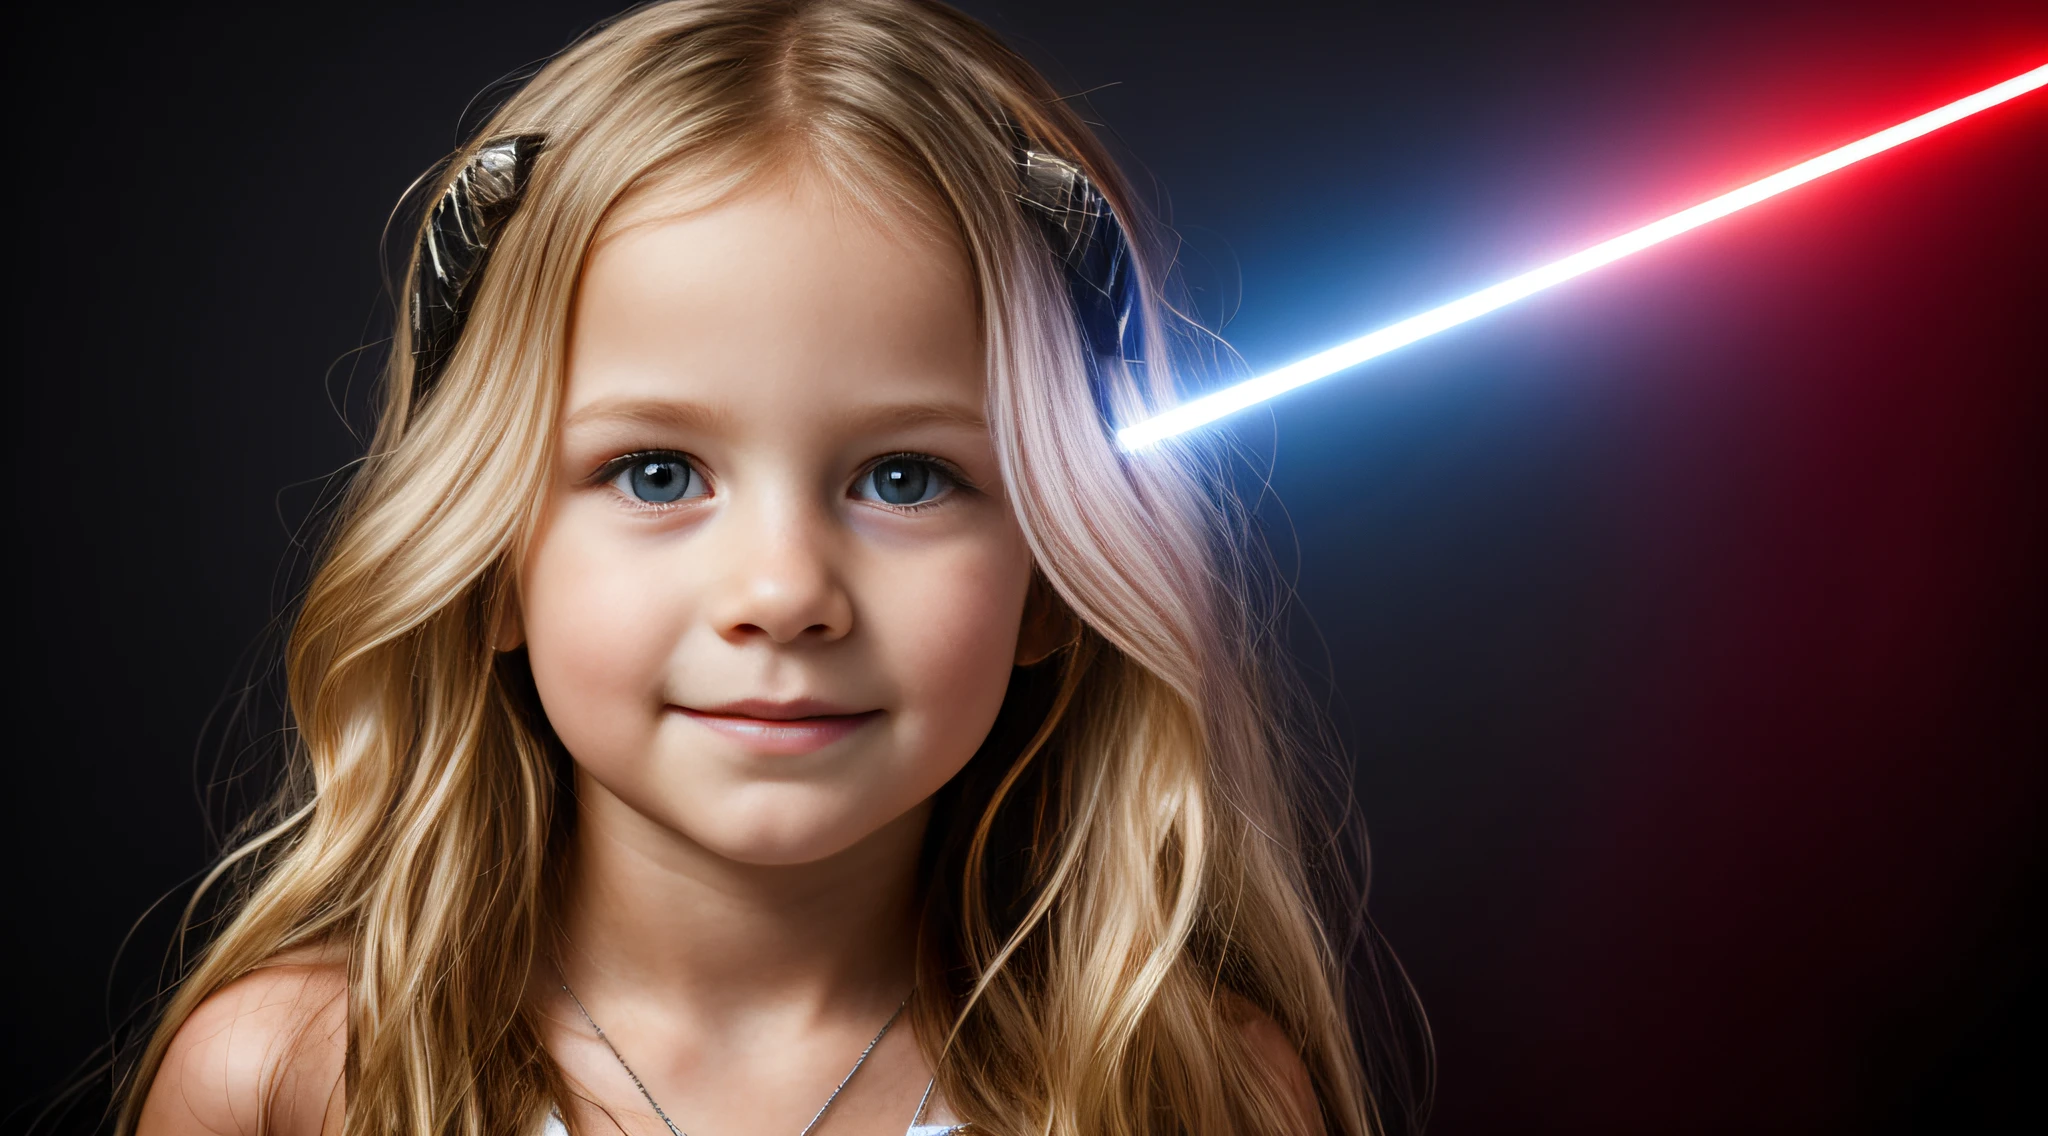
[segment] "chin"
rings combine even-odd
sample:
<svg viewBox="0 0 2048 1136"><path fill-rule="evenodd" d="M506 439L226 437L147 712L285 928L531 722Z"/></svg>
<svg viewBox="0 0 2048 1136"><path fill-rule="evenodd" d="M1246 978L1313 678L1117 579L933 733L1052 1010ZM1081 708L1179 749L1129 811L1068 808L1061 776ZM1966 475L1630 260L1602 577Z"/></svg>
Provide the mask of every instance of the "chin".
<svg viewBox="0 0 2048 1136"><path fill-rule="evenodd" d="M717 856L736 863L761 867L792 867L823 862L842 855L888 826L891 818L875 818L873 824L846 817L806 817L783 810L763 810L773 815L747 816L748 810L734 809L717 818L716 822L688 835Z"/></svg>
<svg viewBox="0 0 2048 1136"><path fill-rule="evenodd" d="M705 842L705 847L722 858L736 864L765 868L789 868L822 863L833 859L852 848L858 841L830 841L797 836L786 838L750 839L733 841Z"/></svg>

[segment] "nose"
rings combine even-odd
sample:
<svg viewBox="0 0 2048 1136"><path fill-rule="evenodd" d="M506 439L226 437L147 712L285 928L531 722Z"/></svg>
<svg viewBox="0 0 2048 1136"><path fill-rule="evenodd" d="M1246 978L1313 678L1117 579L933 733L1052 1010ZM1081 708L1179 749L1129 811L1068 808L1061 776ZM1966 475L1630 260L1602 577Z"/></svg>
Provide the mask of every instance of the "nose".
<svg viewBox="0 0 2048 1136"><path fill-rule="evenodd" d="M707 612L720 636L736 644L763 640L786 646L804 641L831 642L844 638L853 628L853 603L836 562L834 536L830 520L798 502L761 502L754 508L735 508L719 519L723 537L714 553L724 561L720 584Z"/></svg>

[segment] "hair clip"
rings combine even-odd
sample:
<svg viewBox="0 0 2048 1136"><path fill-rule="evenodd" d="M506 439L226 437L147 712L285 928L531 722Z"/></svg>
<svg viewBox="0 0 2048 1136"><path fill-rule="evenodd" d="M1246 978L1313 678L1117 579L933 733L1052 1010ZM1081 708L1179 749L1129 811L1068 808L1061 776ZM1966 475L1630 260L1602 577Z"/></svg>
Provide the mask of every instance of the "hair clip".
<svg viewBox="0 0 2048 1136"><path fill-rule="evenodd" d="M1104 362L1143 363L1143 340L1136 277L1126 233L1103 194L1074 162L1033 148L1019 131L1015 150L1022 188L1017 198L1037 222L1050 250L1062 266L1082 338L1091 391L1104 421L1110 420ZM496 232L516 210L524 193L533 162L546 145L545 135L529 134L503 137L480 146L436 202L422 233L410 302L414 398L428 393L458 341Z"/></svg>
<svg viewBox="0 0 2048 1136"><path fill-rule="evenodd" d="M1082 337L1091 391L1105 423L1110 420L1104 362L1115 359L1127 364L1143 362L1143 337L1138 300L1139 288L1126 233L1107 200L1076 163L1036 149L1018 132L1016 157L1024 188L1019 198L1037 219L1051 251L1062 266Z"/></svg>
<svg viewBox="0 0 2048 1136"><path fill-rule="evenodd" d="M547 144L544 135L532 134L500 138L480 146L436 202L422 233L410 302L414 397L427 393L455 347L497 230L514 212L523 196L534 159Z"/></svg>

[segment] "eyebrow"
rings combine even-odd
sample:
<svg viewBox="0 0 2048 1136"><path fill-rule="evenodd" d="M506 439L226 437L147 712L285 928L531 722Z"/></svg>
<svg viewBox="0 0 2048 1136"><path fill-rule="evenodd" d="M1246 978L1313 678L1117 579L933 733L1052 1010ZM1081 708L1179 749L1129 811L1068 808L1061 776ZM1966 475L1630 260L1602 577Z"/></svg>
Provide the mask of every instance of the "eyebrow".
<svg viewBox="0 0 2048 1136"><path fill-rule="evenodd" d="M573 413L562 423L565 430L596 423L615 423L711 432L729 423L731 415L727 412L694 403L641 399L603 399L584 406Z"/></svg>
<svg viewBox="0 0 2048 1136"><path fill-rule="evenodd" d="M642 399L603 399L578 409L564 421L564 430L597 423L617 423L709 432L731 425L731 412L695 403ZM931 426L948 426L986 432L987 421L979 409L944 403L879 404L854 411L844 420L852 429L863 432Z"/></svg>
<svg viewBox="0 0 2048 1136"><path fill-rule="evenodd" d="M960 427L984 433L988 428L986 420L979 409L940 403L927 404L884 404L857 411L847 419L855 428L863 430L901 429L927 425Z"/></svg>

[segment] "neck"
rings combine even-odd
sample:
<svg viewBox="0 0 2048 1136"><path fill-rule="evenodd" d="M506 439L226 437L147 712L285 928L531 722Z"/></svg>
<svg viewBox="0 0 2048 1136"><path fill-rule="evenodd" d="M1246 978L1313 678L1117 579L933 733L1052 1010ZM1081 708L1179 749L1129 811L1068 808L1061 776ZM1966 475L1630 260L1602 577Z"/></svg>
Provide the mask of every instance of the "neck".
<svg viewBox="0 0 2048 1136"><path fill-rule="evenodd" d="M734 862L639 813L578 772L578 826L565 884L560 962L563 978L587 998L658 1000L707 1024L751 1014L770 1005L802 1016L854 1013L872 1017L877 1007L893 1007L909 989L914 969L916 869L929 807L916 808L850 848L820 861L789 866Z"/></svg>

